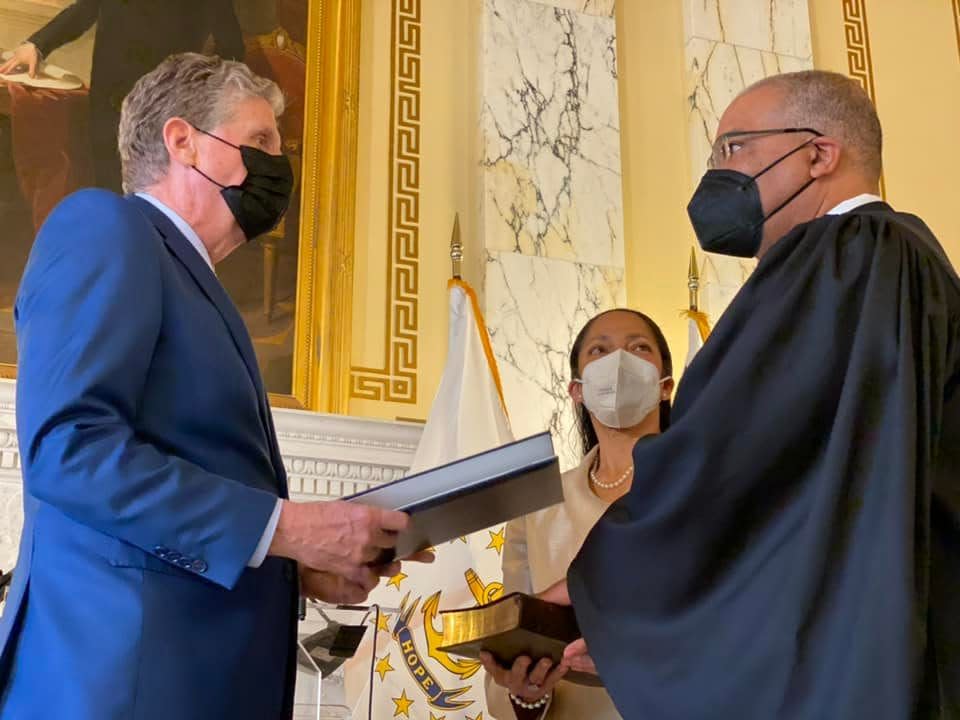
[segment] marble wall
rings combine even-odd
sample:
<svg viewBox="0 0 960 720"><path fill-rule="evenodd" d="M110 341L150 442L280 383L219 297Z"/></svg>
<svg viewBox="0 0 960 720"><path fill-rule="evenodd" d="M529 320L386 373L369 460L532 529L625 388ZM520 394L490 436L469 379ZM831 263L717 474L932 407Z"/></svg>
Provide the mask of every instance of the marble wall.
<svg viewBox="0 0 960 720"><path fill-rule="evenodd" d="M577 463L580 453L573 439L573 412L566 390L570 378L567 357L576 332L595 312L625 303L623 213L615 35L612 0L485 0L483 14L481 78L482 205L481 222L485 252L485 313L500 368L514 432L518 437L551 428L565 468Z"/></svg>
<svg viewBox="0 0 960 720"><path fill-rule="evenodd" d="M688 128L690 148L692 191L704 171L720 115L741 90L768 75L813 68L808 0L684 0L684 14L687 96L689 104ZM708 255L703 262L701 304L715 322L753 269L754 261Z"/></svg>

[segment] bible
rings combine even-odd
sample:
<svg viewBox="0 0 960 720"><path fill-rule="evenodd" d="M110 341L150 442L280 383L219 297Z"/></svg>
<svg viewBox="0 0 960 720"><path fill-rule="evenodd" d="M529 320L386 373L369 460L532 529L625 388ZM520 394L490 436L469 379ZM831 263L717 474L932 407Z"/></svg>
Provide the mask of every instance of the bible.
<svg viewBox="0 0 960 720"><path fill-rule="evenodd" d="M509 668L518 657L526 655L535 663L543 658L549 658L556 664L561 661L565 646L581 637L573 607L557 605L523 593L512 593L485 605L466 609L441 611L443 626L443 643L438 650L478 660L481 651L489 652L500 665ZM577 684L597 686L602 684L598 677L589 673L569 671L563 679Z"/></svg>
<svg viewBox="0 0 960 720"><path fill-rule="evenodd" d="M408 512L411 517L410 526L398 536L395 552L385 553L374 564L389 562L394 556L402 558L417 552L561 502L563 498L559 466L549 431L478 454L343 498L348 501Z"/></svg>

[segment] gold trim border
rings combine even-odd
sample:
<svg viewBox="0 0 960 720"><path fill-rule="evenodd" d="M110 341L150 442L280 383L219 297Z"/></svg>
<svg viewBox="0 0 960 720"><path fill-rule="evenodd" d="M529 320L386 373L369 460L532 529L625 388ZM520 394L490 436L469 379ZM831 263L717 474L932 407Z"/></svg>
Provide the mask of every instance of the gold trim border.
<svg viewBox="0 0 960 720"><path fill-rule="evenodd" d="M952 6L954 18L958 53L958 58L960 58L960 0L952 0Z"/></svg>
<svg viewBox="0 0 960 720"><path fill-rule="evenodd" d="M874 80L874 74L867 19L867 0L843 0L842 6L843 10L844 30L848 64L848 75L859 82L876 107L876 94ZM882 173L879 182L881 197L886 198L885 181Z"/></svg>
<svg viewBox="0 0 960 720"><path fill-rule="evenodd" d="M418 396L420 207L422 20L421 0L393 0L391 26L391 87L388 220L384 359L379 367L356 366L351 369L350 398L411 404L416 404Z"/></svg>
<svg viewBox="0 0 960 720"><path fill-rule="evenodd" d="M294 397L303 408L346 415L349 402L349 377L353 295L353 274L358 126L357 105L361 32L361 0L314 0L309 7L308 77L304 153L306 159L301 208L301 249L298 277L293 383ZM275 405L285 406L284 398L270 396ZM310 272L315 267L316 281Z"/></svg>

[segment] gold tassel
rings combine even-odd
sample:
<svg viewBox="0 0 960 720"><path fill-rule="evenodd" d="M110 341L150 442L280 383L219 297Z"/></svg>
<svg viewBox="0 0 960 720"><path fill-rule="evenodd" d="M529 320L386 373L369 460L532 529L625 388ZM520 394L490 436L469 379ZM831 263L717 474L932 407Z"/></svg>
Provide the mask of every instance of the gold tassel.
<svg viewBox="0 0 960 720"><path fill-rule="evenodd" d="M681 311L681 316L687 319L695 321L702 341L706 341L711 331L707 315L701 311L688 309L688 310Z"/></svg>

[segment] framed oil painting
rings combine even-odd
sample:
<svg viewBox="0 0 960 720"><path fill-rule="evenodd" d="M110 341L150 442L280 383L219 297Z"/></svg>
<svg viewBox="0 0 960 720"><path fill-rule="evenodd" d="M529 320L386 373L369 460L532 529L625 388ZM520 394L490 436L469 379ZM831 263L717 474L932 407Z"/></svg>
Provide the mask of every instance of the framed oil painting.
<svg viewBox="0 0 960 720"><path fill-rule="evenodd" d="M250 333L266 385L274 405L338 412L346 411L352 288L352 233L355 196L356 136L355 102L359 72L360 0L0 0L0 57L9 58L26 41L31 41L40 63L35 77L19 71L0 77L0 341L0 378L17 375L13 306L19 280L37 230L59 199L78 189L95 185L121 192L116 137L120 103L135 81L171 52L196 51L244 60L255 72L277 81L286 98L286 111L279 121L283 147L294 165L296 185L290 211L278 229L241 247L217 267L217 274L239 308Z"/></svg>

